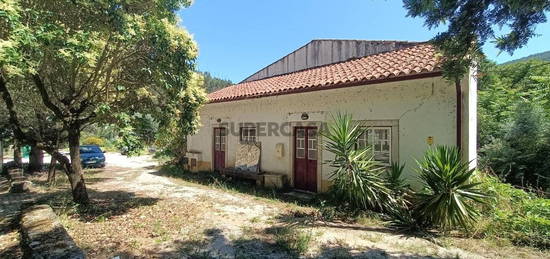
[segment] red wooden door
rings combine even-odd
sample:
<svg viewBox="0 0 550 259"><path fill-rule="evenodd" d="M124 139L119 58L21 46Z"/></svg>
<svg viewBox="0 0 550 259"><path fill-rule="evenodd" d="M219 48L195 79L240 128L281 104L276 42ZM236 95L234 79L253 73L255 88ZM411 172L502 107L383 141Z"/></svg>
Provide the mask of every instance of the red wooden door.
<svg viewBox="0 0 550 259"><path fill-rule="evenodd" d="M219 171L225 168L225 158L226 138L226 129L224 128L214 128L214 170Z"/></svg>
<svg viewBox="0 0 550 259"><path fill-rule="evenodd" d="M317 171L318 143L317 138L318 140L317 128L313 127L296 127L294 133L294 187L297 189L315 192L317 191Z"/></svg>

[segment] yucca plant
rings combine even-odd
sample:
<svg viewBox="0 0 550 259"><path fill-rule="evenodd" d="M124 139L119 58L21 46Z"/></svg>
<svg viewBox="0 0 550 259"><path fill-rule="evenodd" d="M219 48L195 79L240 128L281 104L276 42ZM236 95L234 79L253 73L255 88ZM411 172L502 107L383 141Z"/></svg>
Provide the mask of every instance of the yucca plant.
<svg viewBox="0 0 550 259"><path fill-rule="evenodd" d="M396 162L393 162L389 168L387 170L387 177L389 185L389 188L395 193L401 194L406 192L410 190L409 184L406 183L402 176L405 167L404 163L403 166Z"/></svg>
<svg viewBox="0 0 550 259"><path fill-rule="evenodd" d="M401 165L397 162L393 162L390 167L386 169L386 174L388 185L397 204L398 209L404 210L408 211L411 204L411 200L413 196L413 191L410 186L405 180L402 175L404 171L405 165ZM395 209L393 207L391 213L393 213Z"/></svg>
<svg viewBox="0 0 550 259"><path fill-rule="evenodd" d="M324 144L324 148L328 151L334 154L334 159L326 161L335 170L331 172L330 178L333 182L332 189L337 198L348 202L355 207L365 209L384 210L394 202L391 192L387 186L387 181L380 175L384 172L382 166L374 159L374 155L370 147L362 148L357 148L356 143L360 136L364 133L364 129L358 125L353 123L351 115L343 114L338 114L332 117L332 122L328 123L326 129L320 133L325 139Z"/></svg>
<svg viewBox="0 0 550 259"><path fill-rule="evenodd" d="M472 181L473 169L469 169L468 163L462 160L460 153L456 147L439 146L433 149L429 149L422 162L418 162L419 167L418 174L427 191L416 194L418 199L415 208L415 213L421 221L430 223L431 225L440 227L445 230L460 226L466 228L479 214L475 208L474 203L482 203L487 196L480 190L476 187L481 183Z"/></svg>
<svg viewBox="0 0 550 259"><path fill-rule="evenodd" d="M407 206L401 203L401 206L396 206L392 208L386 212L390 219L388 223L388 227L392 228L401 232L410 233L426 233L426 229L428 226L426 222L422 222L417 216L414 210L412 210Z"/></svg>

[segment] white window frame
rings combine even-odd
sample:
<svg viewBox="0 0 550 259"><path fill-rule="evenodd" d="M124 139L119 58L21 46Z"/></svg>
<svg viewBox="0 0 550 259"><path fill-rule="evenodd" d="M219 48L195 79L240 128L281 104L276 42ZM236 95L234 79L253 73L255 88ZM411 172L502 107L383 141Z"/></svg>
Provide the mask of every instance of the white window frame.
<svg viewBox="0 0 550 259"><path fill-rule="evenodd" d="M299 159L303 159L307 157L307 151L305 147L305 140L307 132L307 129L305 128L300 128L296 130L296 140L295 144L296 146L296 150L295 157ZM300 137L298 133L300 131L304 132L302 133L304 134ZM299 151L303 151L301 155Z"/></svg>
<svg viewBox="0 0 550 259"><path fill-rule="evenodd" d="M312 129L311 127L310 129L306 129L306 133L308 138L308 142L307 159L310 160L317 160L318 154L318 137L319 137L317 129ZM312 137L308 134L311 132L312 132L315 131L314 138L309 138Z"/></svg>
<svg viewBox="0 0 550 259"><path fill-rule="evenodd" d="M365 131L361 136L357 143L357 147L361 147L363 145L370 145L375 156L376 159L378 153L388 157L388 161L376 160L385 166L390 166L393 161L392 153L393 153L392 147L394 143L392 141L392 126L373 126L371 127L360 127ZM388 131L386 135L387 135L387 139L379 140L376 134L372 134L376 131L374 130L384 130ZM376 143L380 143L381 150L384 143L388 146L388 151L378 150L375 149ZM369 132L373 132L370 135ZM373 139L371 139L371 135Z"/></svg>
<svg viewBox="0 0 550 259"><path fill-rule="evenodd" d="M244 126L242 127L240 127L240 141L244 143L255 143L257 140L258 135L257 133L257 129L256 127ZM250 133L253 131L253 134Z"/></svg>

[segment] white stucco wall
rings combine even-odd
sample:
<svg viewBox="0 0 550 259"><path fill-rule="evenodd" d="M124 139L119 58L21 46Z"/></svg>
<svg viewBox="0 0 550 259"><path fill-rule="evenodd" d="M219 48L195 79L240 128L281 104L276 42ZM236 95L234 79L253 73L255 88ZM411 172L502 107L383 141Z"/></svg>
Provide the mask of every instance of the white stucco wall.
<svg viewBox="0 0 550 259"><path fill-rule="evenodd" d="M284 123L304 123L299 116L304 112L309 114L309 122L319 126L330 119L330 114L341 112L353 114L353 120L384 121L398 121L398 162L406 164L406 176L414 185L416 178L415 171L416 165L415 160L421 158L428 147L427 140L429 136L433 137L433 145L456 145L456 89L454 84L450 84L441 77L428 78L327 90L243 100L239 101L207 104L201 110L201 127L195 135L189 136L187 150L201 153L203 169L211 169L212 163L213 128L224 124L229 126L226 155L226 166L234 166L236 154L236 145L239 141L239 123L265 123L272 122L280 125ZM267 134L266 124L259 124L264 126L264 130L260 128L258 140L261 144L261 167L262 171L286 174L292 181L292 154L293 144L291 135ZM319 165L318 191L326 189L326 182L331 170L327 165ZM278 159L274 149L277 143L284 143L284 156ZM468 102L476 98L466 93L464 110L468 109ZM319 158L322 162L332 155L323 150ZM463 89L467 91L469 80L462 80ZM474 151L464 150L475 158L475 147ZM469 129L465 129L464 135L474 133ZM469 114L466 110L463 114L468 118ZM463 138L464 143L472 139ZM287 126L286 133L292 132Z"/></svg>

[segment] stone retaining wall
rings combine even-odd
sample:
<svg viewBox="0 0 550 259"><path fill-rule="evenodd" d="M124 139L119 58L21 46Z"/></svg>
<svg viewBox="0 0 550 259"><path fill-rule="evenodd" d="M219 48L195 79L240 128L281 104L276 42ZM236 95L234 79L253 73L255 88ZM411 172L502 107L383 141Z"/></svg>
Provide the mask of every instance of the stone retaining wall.
<svg viewBox="0 0 550 259"><path fill-rule="evenodd" d="M26 177L23 173L22 169L16 168L12 168L7 170L7 175L8 177L11 181L11 186L9 190L9 192L14 193L23 193L28 192L31 190L32 182L28 181Z"/></svg>
<svg viewBox="0 0 550 259"><path fill-rule="evenodd" d="M22 214L20 223L24 246L27 251L28 257L33 258L69 258L74 259L85 258L84 253L76 244L59 221L56 215L50 206L46 205L35 205L24 210Z"/></svg>

